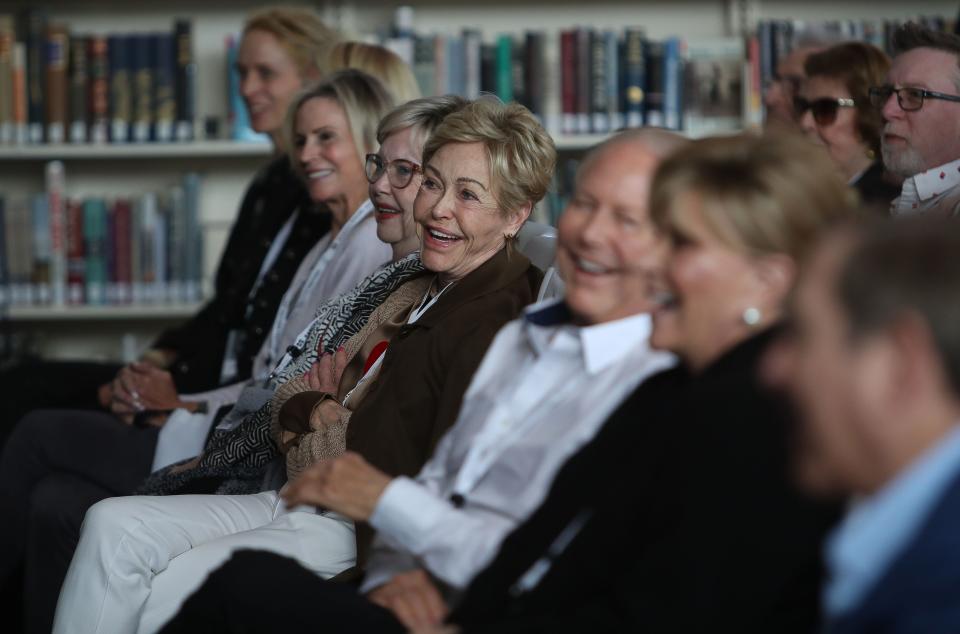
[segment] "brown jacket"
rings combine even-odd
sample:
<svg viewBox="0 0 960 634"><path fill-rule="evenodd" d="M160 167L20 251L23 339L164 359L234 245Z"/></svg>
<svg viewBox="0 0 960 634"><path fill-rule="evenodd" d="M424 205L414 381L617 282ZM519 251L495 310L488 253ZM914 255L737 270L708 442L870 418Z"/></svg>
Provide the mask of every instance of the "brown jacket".
<svg viewBox="0 0 960 634"><path fill-rule="evenodd" d="M387 348L379 376L351 418L346 439L347 449L358 453L375 467L392 476L417 474L432 453L438 441L457 419L463 395L495 334L535 298L543 274L517 251L504 249L442 295L432 307L413 324L405 325ZM368 524L357 523L357 566L363 569L374 532Z"/></svg>

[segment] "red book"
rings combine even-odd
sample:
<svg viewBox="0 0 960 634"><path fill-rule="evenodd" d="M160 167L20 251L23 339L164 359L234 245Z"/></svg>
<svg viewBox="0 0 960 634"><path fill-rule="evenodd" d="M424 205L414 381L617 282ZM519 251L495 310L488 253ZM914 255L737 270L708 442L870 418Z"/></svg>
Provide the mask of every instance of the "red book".
<svg viewBox="0 0 960 634"><path fill-rule="evenodd" d="M131 253L132 211L130 200L118 199L114 204L113 213L114 217L112 241L114 246L116 266L114 280L116 284L116 303L130 303L132 296L132 257Z"/></svg>
<svg viewBox="0 0 960 634"><path fill-rule="evenodd" d="M577 129L576 115L577 111L576 35L575 31L562 31L561 36L561 93L562 115L562 133L567 134L576 133Z"/></svg>
<svg viewBox="0 0 960 634"><path fill-rule="evenodd" d="M84 225L82 203L77 200L69 200L66 207L67 239L67 299L69 304L84 304L85 272Z"/></svg>
<svg viewBox="0 0 960 634"><path fill-rule="evenodd" d="M87 112L88 120L89 140L93 143L104 143L108 141L109 119L109 84L108 45L107 38L103 36L92 36L88 43L88 59L89 71Z"/></svg>

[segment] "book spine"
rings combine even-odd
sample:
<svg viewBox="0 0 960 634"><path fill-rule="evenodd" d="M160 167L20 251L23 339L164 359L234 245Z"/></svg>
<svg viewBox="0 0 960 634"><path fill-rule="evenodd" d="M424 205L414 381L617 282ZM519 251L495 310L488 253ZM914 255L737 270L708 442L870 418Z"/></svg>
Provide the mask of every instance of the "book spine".
<svg viewBox="0 0 960 634"><path fill-rule="evenodd" d="M69 76L70 116L69 139L71 143L85 143L88 139L88 85L89 63L88 56L89 46L87 38L78 36L70 39L70 71Z"/></svg>
<svg viewBox="0 0 960 634"><path fill-rule="evenodd" d="M762 92L760 39L755 36L748 38L747 45L748 57L745 63L744 80L743 84L746 92L744 115L744 127L758 129L763 125L763 111Z"/></svg>
<svg viewBox="0 0 960 634"><path fill-rule="evenodd" d="M544 120L546 128L551 135L556 135L562 132L562 98L561 94L562 74L562 69L560 49L560 35L545 35L543 39L543 68L542 72L543 80L543 98Z"/></svg>
<svg viewBox="0 0 960 634"><path fill-rule="evenodd" d="M130 223L128 235L130 267L129 272L131 287L131 301L136 304L144 303L145 299L143 266L142 243L141 239L143 220L143 206L141 200L134 202L124 201L129 211Z"/></svg>
<svg viewBox="0 0 960 634"><path fill-rule="evenodd" d="M26 69L26 47L21 41L14 44L12 59L12 91L13 109L12 113L14 128L13 136L15 144L23 144L27 142L28 136L28 115Z"/></svg>
<svg viewBox="0 0 960 634"><path fill-rule="evenodd" d="M32 234L32 212L29 201L25 199L18 199L8 202L8 212L7 251L9 255L10 269L10 275L12 283L12 303L16 305L26 305L31 303L31 278L33 266L33 241L29 238Z"/></svg>
<svg viewBox="0 0 960 634"><path fill-rule="evenodd" d="M124 143L128 141L130 133L131 111L131 88L130 75L128 63L129 57L130 41L124 36L117 35L108 37L109 75L110 139L112 143Z"/></svg>
<svg viewBox="0 0 960 634"><path fill-rule="evenodd" d="M664 65L664 43L657 41L647 41L645 67L646 73L645 108L644 115L645 125L653 127L664 127L665 123L664 116L664 79L663 75Z"/></svg>
<svg viewBox="0 0 960 634"><path fill-rule="evenodd" d="M629 128L641 127L644 123L646 70L645 63L646 56L644 31L637 28L627 28L624 39L623 106L625 117L625 125Z"/></svg>
<svg viewBox="0 0 960 634"><path fill-rule="evenodd" d="M590 33L590 71L591 101L590 105L591 121L591 130L595 133L606 133L610 130L608 80L607 73L608 69L606 44L602 33Z"/></svg>
<svg viewBox="0 0 960 634"><path fill-rule="evenodd" d="M610 131L622 130L624 124L621 107L622 100L620 93L621 78L620 65L620 42L616 33L610 29L603 32L607 66L606 71L607 91L607 112Z"/></svg>
<svg viewBox="0 0 960 634"><path fill-rule="evenodd" d="M133 50L131 71L132 101L132 140L139 143L150 142L150 134L153 117L153 83L152 36L147 34L132 35L132 44Z"/></svg>
<svg viewBox="0 0 960 634"><path fill-rule="evenodd" d="M142 210L140 232L137 238L139 240L143 289L143 302L152 303L156 300L156 294L158 255L156 251L156 240L155 236L158 229L157 214L157 203L155 194L147 193L142 196L140 203Z"/></svg>
<svg viewBox="0 0 960 634"><path fill-rule="evenodd" d="M116 210L115 206L107 206L105 213L106 215L106 221L104 237L104 259L106 268L105 285L105 303L109 305L117 304L118 294L117 276L116 223Z"/></svg>
<svg viewBox="0 0 960 634"><path fill-rule="evenodd" d="M462 38L452 36L447 39L447 93L451 94L464 95L466 81L465 77L464 42Z"/></svg>
<svg viewBox="0 0 960 634"><path fill-rule="evenodd" d="M117 303L126 304L132 302L132 259L131 255L132 229L131 207L129 201L119 198L114 204L113 211L114 220L113 227L113 239L115 254L115 280L116 288L115 293Z"/></svg>
<svg viewBox="0 0 960 634"><path fill-rule="evenodd" d="M7 230L8 222L5 197L0 193L0 246L4 247L0 255L0 317L2 313L11 302L12 296L12 292L9 269L9 264L10 252L6 249L7 239Z"/></svg>
<svg viewBox="0 0 960 634"><path fill-rule="evenodd" d="M421 92L425 96L431 96L436 94L436 65L434 36L417 36L414 41L414 62L413 71Z"/></svg>
<svg viewBox="0 0 960 634"><path fill-rule="evenodd" d="M46 52L46 89L45 93L46 107L46 142L55 144L64 143L66 139L67 111L69 103L67 67L69 52L69 36L65 28L58 26L50 26L47 31Z"/></svg>
<svg viewBox="0 0 960 634"><path fill-rule="evenodd" d="M12 15L0 15L0 145L12 144L14 140L14 130L13 52L15 40L14 23Z"/></svg>
<svg viewBox="0 0 960 634"><path fill-rule="evenodd" d="M36 194L31 199L33 243L33 259L31 279L32 285L30 296L31 303L48 304L51 298L50 291L50 264L51 254L50 221L47 196L43 194Z"/></svg>
<svg viewBox="0 0 960 634"><path fill-rule="evenodd" d="M591 53L592 29L581 27L576 30L576 76L577 80L576 87L576 131L581 134L590 132L591 88Z"/></svg>
<svg viewBox="0 0 960 634"><path fill-rule="evenodd" d="M186 213L184 187L177 185L171 190L168 231L168 252L170 295L171 301L178 302L187 302L186 291L186 259L187 255L186 242Z"/></svg>
<svg viewBox="0 0 960 634"><path fill-rule="evenodd" d="M177 114L177 104L175 96L175 77L176 71L175 62L174 35L169 33L160 33L155 35L153 40L155 48L154 52L155 68L153 79L155 118L153 132L153 138L159 142L169 142L175 140L175 122Z"/></svg>
<svg viewBox="0 0 960 634"><path fill-rule="evenodd" d="M573 134L577 131L576 116L576 37L574 31L563 31L561 35L561 64L562 130L566 134Z"/></svg>
<svg viewBox="0 0 960 634"><path fill-rule="evenodd" d="M507 102L513 101L513 46L512 37L508 34L502 34L497 37L496 68L496 93L502 101Z"/></svg>
<svg viewBox="0 0 960 634"><path fill-rule="evenodd" d="M72 200L67 203L66 211L67 229L67 300L70 305L84 304L85 272L85 265L83 209L82 201Z"/></svg>
<svg viewBox="0 0 960 634"><path fill-rule="evenodd" d="M447 36L443 35L436 35L433 40L435 65L434 70L434 93L431 95L440 95L449 93L448 81Z"/></svg>
<svg viewBox="0 0 960 634"><path fill-rule="evenodd" d="M524 98L528 107L540 120L544 124L546 123L545 92L546 75L544 41L546 35L542 32L527 32L525 36L523 66L524 74Z"/></svg>
<svg viewBox="0 0 960 634"><path fill-rule="evenodd" d="M44 138L45 118L45 71L46 15L42 10L30 9L25 14L26 49L27 55L26 65L27 77L28 123L28 143L37 144L42 143Z"/></svg>
<svg viewBox="0 0 960 634"><path fill-rule="evenodd" d="M89 80L87 89L88 111L88 136L91 143L106 143L109 137L110 123L109 100L110 89L109 80L108 42L106 38L101 36L91 36L88 45Z"/></svg>
<svg viewBox="0 0 960 634"><path fill-rule="evenodd" d="M482 81L481 49L482 41L480 32L472 29L465 29L462 34L464 46L464 96L468 99L475 99L480 96Z"/></svg>
<svg viewBox="0 0 960 634"><path fill-rule="evenodd" d="M200 178L198 174L190 172L184 176L185 211L186 225L186 260L187 264L186 273L186 293L187 301L198 301L202 295L203 259L203 233L199 215L200 185Z"/></svg>
<svg viewBox="0 0 960 634"><path fill-rule="evenodd" d="M66 304L67 262L66 215L64 192L65 188L64 167L61 161L52 161L46 164L45 174L49 221L50 243L50 280L53 305L62 306Z"/></svg>
<svg viewBox="0 0 960 634"><path fill-rule="evenodd" d="M91 305L102 305L106 303L106 285L107 281L106 258L107 225L106 206L103 200L97 199L87 199L83 205L83 215L86 279L85 279L87 303Z"/></svg>
<svg viewBox="0 0 960 634"><path fill-rule="evenodd" d="M495 94L497 81L497 63L496 59L497 53L497 48L495 44L489 44L485 43L481 45L481 92L488 94Z"/></svg>
<svg viewBox="0 0 960 634"><path fill-rule="evenodd" d="M155 288L153 294L155 302L165 302L169 300L168 270L169 266L168 257L168 220L166 196L157 196L156 217L156 227L153 237L154 242L153 249L156 258L155 267Z"/></svg>
<svg viewBox="0 0 960 634"><path fill-rule="evenodd" d="M196 116L196 80L197 66L193 51L192 25L189 20L176 20L174 27L175 49L176 61L175 74L176 123L175 138L179 141L191 141L195 138L194 123Z"/></svg>
<svg viewBox="0 0 960 634"><path fill-rule="evenodd" d="M682 127L682 112L683 108L682 93L682 41L678 38L669 38L664 45L664 68L663 72L664 80L664 119L665 127L679 131Z"/></svg>

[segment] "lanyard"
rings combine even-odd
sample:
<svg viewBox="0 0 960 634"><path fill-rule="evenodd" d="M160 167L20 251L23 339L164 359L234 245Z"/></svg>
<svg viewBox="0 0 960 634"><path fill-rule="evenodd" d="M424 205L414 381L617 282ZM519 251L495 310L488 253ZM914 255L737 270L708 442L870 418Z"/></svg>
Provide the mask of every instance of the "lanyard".
<svg viewBox="0 0 960 634"><path fill-rule="evenodd" d="M279 354L283 343L280 339L285 329L290 314L295 307L299 307L302 301L311 301L312 297L312 291L326 271L337 250L344 246L344 242L348 241L355 228L373 211L373 207L369 200L364 202L343 227L315 264L305 282L298 289L289 289L282 300L273 324L269 340L269 359L276 358ZM330 298L317 298L323 300Z"/></svg>

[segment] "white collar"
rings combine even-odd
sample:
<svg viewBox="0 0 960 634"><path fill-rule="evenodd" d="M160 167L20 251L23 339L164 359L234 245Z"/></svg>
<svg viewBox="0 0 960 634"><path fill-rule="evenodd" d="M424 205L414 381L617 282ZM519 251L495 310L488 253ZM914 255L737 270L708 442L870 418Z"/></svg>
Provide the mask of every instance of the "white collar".
<svg viewBox="0 0 960 634"><path fill-rule="evenodd" d="M621 361L630 355L636 355L638 346L649 350L649 338L652 331L652 319L648 313L640 313L616 320L588 326L576 326L571 320L571 315L562 298L541 302L527 308L523 319L524 331L532 348L539 357L554 336L564 332L578 340L585 368L589 374L595 375Z"/></svg>
<svg viewBox="0 0 960 634"><path fill-rule="evenodd" d="M960 185L960 159L944 164L917 174L906 180L904 184L905 190L908 183L912 183L920 202L924 202L948 190Z"/></svg>

